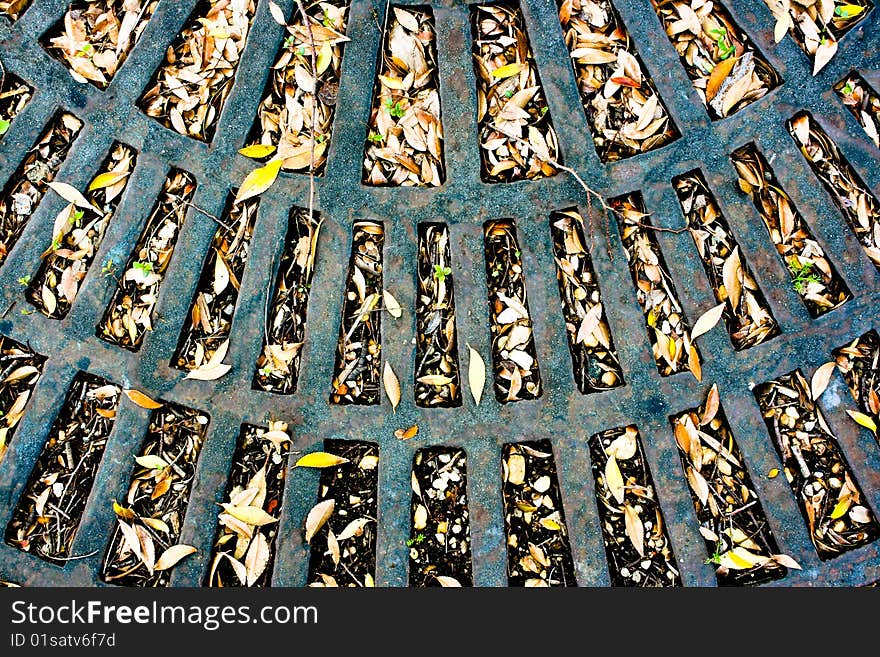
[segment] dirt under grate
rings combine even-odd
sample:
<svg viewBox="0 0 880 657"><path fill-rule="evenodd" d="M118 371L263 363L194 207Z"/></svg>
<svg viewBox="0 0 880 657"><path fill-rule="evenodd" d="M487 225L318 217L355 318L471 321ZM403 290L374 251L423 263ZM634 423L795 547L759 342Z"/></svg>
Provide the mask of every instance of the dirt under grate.
<svg viewBox="0 0 880 657"><path fill-rule="evenodd" d="M192 313L195 296L217 286L217 259L210 256L230 195L257 164L236 151L247 144L287 32L259 0L223 103L215 110L210 144L181 134L145 114L138 105L200 1L160 1L105 89L73 79L63 59L43 47L68 9L68 0L0 3L0 49L5 89L22 81L33 93L0 133L0 180L6 195L19 171L40 189L39 200L4 198L16 236L0 267L0 335L5 336L0 386L5 421L0 426L0 519L5 537L13 521L16 544L0 543L0 579L27 585L106 585L101 570L119 525L113 502L127 507L134 471L181 487L187 503L131 503L137 513L174 507L171 533L152 518L129 523L156 531L156 561L171 542L197 549L160 576L133 579L196 587L207 582L217 543L245 567L244 582L301 587L335 565L326 528L310 547L305 538L306 516L325 496L320 471L295 465L303 452L333 451L339 440L378 445L369 514L330 520L343 565L369 564L350 581L378 585L600 585L657 580L650 550L660 544L674 584L702 586L762 580L766 585L863 585L880 579L880 546L873 524L880 510L880 445L868 427L879 414L866 383L857 402L837 370L815 405L825 426L806 429L838 444L847 476L838 487L793 454L783 454L757 387L799 370L806 378L877 326L880 274L865 249L879 241L874 206L844 214L838 205L852 190L835 194L816 176L787 123L805 110L875 198L880 190L880 156L845 80L858 78L861 95L880 91L880 16L874 8L839 40L836 56L814 77L812 60L790 36L774 43L774 16L762 0L723 1L731 22L783 82L720 119L713 113L649 0L611 0L638 55L639 69L681 137L616 162L603 163L583 105L584 73L604 56L582 51L575 67L558 12L579 3L522 0L518 4L529 39L527 78L539 81L558 144L556 175L506 183L485 183L478 117L479 78L473 63L473 4L455 0L397 3L432 10L446 177L438 188L372 187L361 183L385 24L385 4L375 0L349 4L337 87L320 96L335 107L316 187L317 244L311 278L291 298L306 299L307 311L283 350L296 370L289 390L267 390L256 384L266 344L282 339L265 322L279 314L279 267L290 266L291 210L309 206L309 176L285 171L260 201L249 238L247 263L221 284L237 292L232 308L223 308L226 374L212 380L188 380L173 360L183 334L203 318ZM700 371L661 376L657 362L676 358L639 302L618 226L559 164L577 171L605 200L638 194L652 227L677 230L710 213L684 209L673 182L698 170L742 267L757 284L761 303L778 324L779 334L737 352L723 322L692 341L699 347ZM209 417L196 464L171 475L172 464L134 462L155 432L155 413L135 394L101 406L100 457L88 459L88 472L51 481L33 468L60 449L57 419L82 380L100 380ZM58 233L56 219L69 205L23 162L42 161L54 180L86 193L117 142L137 155L121 190L64 318L47 317L28 304L28 291ZM382 223L381 284L402 307L397 319L387 298L378 301L374 357L392 366L402 391L395 413L381 381L375 405L330 403L341 327L354 318L347 314L353 225ZM419 237L430 222L448 229L449 257L438 278L454 283L454 308L442 310L444 345L455 344L461 403L426 407L414 394L429 321L422 321ZM717 568L759 569L755 549L726 556L736 532L711 538L720 525L701 516L703 483L722 479L707 459L724 461L726 449L767 527L787 572L781 579L717 576ZM690 233L648 229L692 334L702 314L728 299L738 268L710 266ZM111 302L125 309L124 293L156 272L149 263L162 263L155 300L148 298L150 329L139 323L135 351L96 336ZM750 143L761 153L809 235L785 234L791 220L783 208L758 209L729 157ZM87 480L80 517L51 562L22 547L18 532L62 521L64 480ZM699 468L684 468L671 420L689 412L701 418L716 383L725 430L706 424ZM230 481L242 436L257 426L271 438L257 464L289 450L290 458L265 469L274 477L263 507L258 480ZM803 500L822 491L835 496L823 528L866 526L865 536L831 557L818 553ZM443 447L467 474L437 461L415 473L422 490L458 490L452 471L466 482L466 495L424 508L452 516L415 518L412 471L418 450ZM517 267L517 290L506 289L486 261L486 227L501 219L516 228L516 246L505 267ZM533 349L512 355L497 338L505 298L525 297ZM613 386L580 385L597 377L573 370L601 337L619 365ZM616 448L617 472L605 453L594 478L590 438L623 427L636 428L638 453ZM809 264L817 249L852 296L828 312L812 313L805 297L821 298L822 265ZM223 511L247 526L269 526L271 560L261 563L260 548L215 530ZM153 213L174 201L162 195L170 175L181 170L195 178L185 194L186 220L163 221ZM64 152L31 151L63 112L83 125ZM583 245L555 239L551 220L575 210L584 218ZM499 73L494 113L527 83L513 84L508 51L489 68ZM553 476L511 470L510 455L531 451L553 462ZM614 104L635 94L633 73L602 61L602 76L634 92L608 94ZM540 395L508 393L518 374L540 364ZM475 405L468 382L474 349L488 370L481 401ZM75 233L99 215L73 211L61 245L76 255ZM460 564L428 559L447 545L463 517L456 543L467 547ZM711 60L728 61L733 43L716 30ZM529 124L539 111L526 120L512 108L505 114L530 144ZM639 472L650 472L652 495L639 507ZM499 370L508 374L502 404L490 389ZM509 139L492 158L508 157L524 143ZM143 233L149 222L172 232L157 240ZM145 244L172 245L170 254L140 252ZM569 267L581 281L559 295ZM733 435L736 450L709 441ZM289 21L297 3L277 1ZM224 578L242 577L230 560ZM859 354L876 369L877 354ZM803 257L782 252L792 242Z"/></svg>

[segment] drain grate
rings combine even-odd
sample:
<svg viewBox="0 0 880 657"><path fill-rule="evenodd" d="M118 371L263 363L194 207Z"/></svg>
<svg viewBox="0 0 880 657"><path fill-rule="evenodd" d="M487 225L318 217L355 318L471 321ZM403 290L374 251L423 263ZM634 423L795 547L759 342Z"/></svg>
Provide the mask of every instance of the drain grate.
<svg viewBox="0 0 880 657"><path fill-rule="evenodd" d="M326 49L319 79L296 77L309 36L302 24L287 30L273 20L267 0L235 1L215 11L208 0L137 2L127 49L101 40L94 85L76 80L83 57L58 41L66 13L119 2L1 2L0 196L0 507L0 579L35 585L570 585L865 584L880 579L880 448L871 430L880 414L877 380L877 209L876 89L880 89L880 18L868 2L843 5L859 19L833 21L836 53L815 77L803 32L774 43L774 14L762 0L731 0L702 10L715 47L695 59L687 9L647 0L503 2L486 9L458 0L400 2L397 14L377 0L309 6L307 11L345 36ZM224 20L238 36L233 62L165 108L154 92L188 65L195 45ZM416 62L397 62L385 24L426 46L426 117L380 126L386 95L405 113L404 78ZM262 197L233 206L234 186L277 149L288 158L277 182ZM474 350L483 356L494 391L475 404L467 384ZM620 217L588 203L568 167L627 212ZM322 471L294 466L300 453L319 450L349 459ZM309 213L308 147L313 129L318 144L315 213ZM153 569L139 567L130 533L151 538ZM307 544L304 529L310 509L334 511ZM382 389L386 363L403 389L395 409ZM708 62L748 79L737 89L699 65ZM699 317L722 303L719 327L700 336ZM724 546L753 529L755 546L725 557ZM410 160L387 161L385 134L405 146ZM588 42L610 34L623 43L588 51ZM633 124L625 141L614 142L608 127ZM828 390L812 399L812 373L834 359L816 378ZM752 504L727 527L718 515ZM284 15L294 15L296 2L279 0ZM726 505L708 501L731 486ZM183 557L174 544L192 545L197 553Z"/></svg>

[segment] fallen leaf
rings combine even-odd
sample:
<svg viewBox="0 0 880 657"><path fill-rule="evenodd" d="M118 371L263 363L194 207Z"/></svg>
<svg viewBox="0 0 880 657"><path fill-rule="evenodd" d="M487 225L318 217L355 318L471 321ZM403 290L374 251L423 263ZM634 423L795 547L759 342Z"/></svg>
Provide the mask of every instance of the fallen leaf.
<svg viewBox="0 0 880 657"><path fill-rule="evenodd" d="M135 461L141 466L153 470L165 468L169 465L167 461L160 457L155 455L145 455L141 456L136 456Z"/></svg>
<svg viewBox="0 0 880 657"><path fill-rule="evenodd" d="M196 548L190 545L178 544L170 547L163 552L153 568L158 571L164 571L174 566L185 557L197 552Z"/></svg>
<svg viewBox="0 0 880 657"><path fill-rule="evenodd" d="M370 522L370 518L358 518L348 523L341 533L337 536L337 540L340 542L361 534L364 527Z"/></svg>
<svg viewBox="0 0 880 657"><path fill-rule="evenodd" d="M387 359L384 364L383 379L383 384L385 392L395 412L401 398L401 392L399 380Z"/></svg>
<svg viewBox="0 0 880 657"><path fill-rule="evenodd" d="M330 467L349 462L347 458L342 457L325 452L313 452L303 456L295 463L294 467L302 467L321 468Z"/></svg>
<svg viewBox="0 0 880 657"><path fill-rule="evenodd" d="M185 379L209 381L219 379L230 371L232 366L228 364L221 363L211 368L197 368L189 372L185 378Z"/></svg>
<svg viewBox="0 0 880 657"><path fill-rule="evenodd" d="M265 570L271 556L267 539L262 532L256 532L251 542L245 557L245 564L247 575L247 586L253 586Z"/></svg>
<svg viewBox="0 0 880 657"><path fill-rule="evenodd" d="M468 344L469 354L468 380L470 389L476 405L480 404L486 378L486 368L484 360L479 353Z"/></svg>
<svg viewBox="0 0 880 657"><path fill-rule="evenodd" d="M623 503L625 495L625 490L624 481L615 457L613 455L609 455L604 471L605 483L611 493L619 504Z"/></svg>
<svg viewBox="0 0 880 657"><path fill-rule="evenodd" d="M284 26L286 25L286 20L283 11L276 2L270 0L269 5L270 14L277 24Z"/></svg>
<svg viewBox="0 0 880 657"><path fill-rule="evenodd" d="M846 411L853 420L860 425L866 428L875 434L877 434L877 426L874 420L869 416L861 412L848 409Z"/></svg>
<svg viewBox="0 0 880 657"><path fill-rule="evenodd" d="M779 475L780 471L778 468L772 468L768 473L768 478L773 479L775 478Z"/></svg>
<svg viewBox="0 0 880 657"><path fill-rule="evenodd" d="M66 183L53 181L49 183L49 187L65 200L81 208L99 212L79 191L72 186Z"/></svg>
<svg viewBox="0 0 880 657"><path fill-rule="evenodd" d="M702 314L695 322L691 335L691 339L693 340L706 333L717 325L723 314L726 303L721 303Z"/></svg>
<svg viewBox="0 0 880 657"><path fill-rule="evenodd" d="M283 159L277 158L272 160L265 165L250 172L241 185L235 198L235 203L257 196L269 189L275 181L283 163Z"/></svg>
<svg viewBox="0 0 880 657"><path fill-rule="evenodd" d="M788 568L800 570L802 569L798 562L788 555L782 554L776 554L772 555L772 559L778 563Z"/></svg>
<svg viewBox="0 0 880 657"><path fill-rule="evenodd" d="M824 364L817 369L813 375L811 382L811 393L813 400L817 400L825 391L829 383L831 377L836 366L835 362L831 361Z"/></svg>
<svg viewBox="0 0 880 657"><path fill-rule="evenodd" d="M331 498L317 503L308 513L305 523L305 539L306 543L310 543L311 539L315 535L331 516L335 507L335 500Z"/></svg>
<svg viewBox="0 0 880 657"><path fill-rule="evenodd" d="M501 79L511 77L520 73L526 66L524 63L512 63L499 67L492 71L493 76Z"/></svg>
<svg viewBox="0 0 880 657"><path fill-rule="evenodd" d="M414 425L406 429L397 429L395 432L395 437L400 440L408 440L414 438L418 434L419 430L418 425Z"/></svg>
<svg viewBox="0 0 880 657"><path fill-rule="evenodd" d="M721 61L714 67L706 84L706 101L709 102L716 96L722 85L730 73L738 59L735 57L731 57Z"/></svg>
<svg viewBox="0 0 880 657"><path fill-rule="evenodd" d="M249 506L240 506L227 503L223 503L222 506L226 512L233 517L249 525L257 526L261 526L277 522L278 520L260 508Z"/></svg>
<svg viewBox="0 0 880 657"><path fill-rule="evenodd" d="M460 582L456 579L452 577L448 576L439 575L435 577L438 583L443 587L461 587Z"/></svg>
<svg viewBox="0 0 880 657"><path fill-rule="evenodd" d="M88 188L88 191L100 190L114 185L129 176L129 171L110 171L97 175L91 182Z"/></svg>
<svg viewBox="0 0 880 657"><path fill-rule="evenodd" d="M400 318L402 314L402 310L399 304L393 295L388 290L383 290L383 295L385 307L394 318Z"/></svg>
<svg viewBox="0 0 880 657"><path fill-rule="evenodd" d="M627 503L624 507L625 525L626 533L639 555L645 557L644 548L644 526L636 510Z"/></svg>
<svg viewBox="0 0 880 657"><path fill-rule="evenodd" d="M145 394L135 389L125 389L124 392L127 397L134 403L139 406L146 409L155 409L163 407L163 403L154 400Z"/></svg>
<svg viewBox="0 0 880 657"><path fill-rule="evenodd" d="M238 150L241 155L251 158L260 159L272 155L276 150L276 146L272 145L259 144L255 144Z"/></svg>

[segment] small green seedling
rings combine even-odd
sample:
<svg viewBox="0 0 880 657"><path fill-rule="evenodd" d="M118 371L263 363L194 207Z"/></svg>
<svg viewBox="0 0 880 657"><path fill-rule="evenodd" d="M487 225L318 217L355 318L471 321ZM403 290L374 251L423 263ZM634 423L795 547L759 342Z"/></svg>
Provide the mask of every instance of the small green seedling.
<svg viewBox="0 0 880 657"><path fill-rule="evenodd" d="M451 275L452 271L450 267L444 267L440 265L434 265L434 276L439 282L443 282L447 276Z"/></svg>
<svg viewBox="0 0 880 657"><path fill-rule="evenodd" d="M804 294L810 283L821 283L822 279L818 272L814 271L815 267L813 263L809 262L805 262L799 265L790 264L789 269L793 276L792 282L795 289L799 294Z"/></svg>
<svg viewBox="0 0 880 657"><path fill-rule="evenodd" d="M30 283L31 277L30 275L26 275L17 279L19 284L23 285L21 286L26 286Z"/></svg>
<svg viewBox="0 0 880 657"><path fill-rule="evenodd" d="M141 271L145 275L151 273L153 268L152 263L148 261L135 261L132 265L134 269Z"/></svg>
<svg viewBox="0 0 880 657"><path fill-rule="evenodd" d="M415 545L421 544L426 538L425 534L421 533L416 534L418 535L406 540L407 547L412 547Z"/></svg>

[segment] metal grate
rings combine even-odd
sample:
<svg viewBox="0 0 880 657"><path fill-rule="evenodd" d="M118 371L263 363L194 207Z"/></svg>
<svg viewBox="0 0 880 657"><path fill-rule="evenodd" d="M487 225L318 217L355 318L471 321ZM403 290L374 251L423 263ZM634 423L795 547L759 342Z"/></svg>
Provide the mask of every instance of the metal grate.
<svg viewBox="0 0 880 657"><path fill-rule="evenodd" d="M105 89L73 80L66 66L40 44L67 11L68 0L34 0L14 22L0 15L0 51L6 75L19 78L35 91L0 139L0 181L9 181L54 120L67 111L83 124L54 178L84 191L116 142L135 150L138 161L68 314L57 320L32 311L21 278L36 275L64 200L47 191L0 267L0 334L47 358L0 466L0 520L5 535L64 402L87 375L198 412L209 419L179 539L199 550L170 571L170 586L202 585L209 577L219 502L224 502L233 456L246 433L277 419L288 423L295 451L319 450L324 440L362 441L350 449L378 449L376 523L361 543L376 550L357 565L382 587L427 581L407 545L413 527L411 472L418 449L435 446L465 450L470 558L474 585L508 585L508 542L502 464L523 440L553 455L553 493L566 534L548 554L562 565L554 581L602 586L618 581L620 563L609 572L592 468L590 437L633 425L638 430L638 473L649 474L666 526L661 542L685 587L717 585L669 419L701 407L712 384L717 384L726 420L778 547L802 566L768 585L863 584L880 579L880 541L874 540L824 561L817 553L800 505L784 477L767 475L782 464L751 388L799 369L806 376L877 325L880 273L788 132L787 121L805 109L876 196L880 182L878 151L833 88L855 69L870 89L880 89L880 16L875 9L840 40L837 56L814 78L809 60L790 37L774 45L772 15L761 0L728 0L725 4L733 22L784 82L725 119L711 118L649 0L612 1L680 137L652 151L603 165L594 144L554 1L524 0L519 4L563 161L607 199L639 194L654 226L673 229L686 224L673 179L698 169L781 334L737 352L723 327L698 338L702 381L686 371L660 376L615 219L586 204L582 190L569 174L494 184L482 181L470 4L456 0L400 2L433 10L447 179L438 188L370 187L361 183L385 4L360 0L351 6L326 166L316 185L321 228L297 370L285 394L256 389L255 370L264 348L266 307L272 303L293 221L291 209L308 207L309 177L286 171L260 201L229 331L228 374L214 381L186 380L174 361L219 226L196 209L174 222L180 230L151 314L152 327L133 352L96 335L119 284L100 265L128 263L173 171L195 177L194 206L223 217L229 193L256 164L237 152L249 137L285 34L260 0L210 143L178 134L143 113L138 104L198 2L161 0L136 43ZM414 395L420 224L442 221L448 226L461 380L466 378L468 344L493 365L484 232L500 219L515 227L542 393L515 403L500 403L486 390L478 407L464 388L461 405L417 406ZM115 531L113 500L125 500L137 456L150 435L153 413L122 398L67 556L78 557L55 565L6 543L0 545L0 578L30 585L103 585L102 566ZM393 365L404 391L395 413L382 392L373 405L330 403L354 225L365 222L384 227L381 280L403 306L402 318L381 317L381 359ZM814 318L790 281L790 274L749 198L739 191L730 153L751 143L765 158L852 297L841 306ZM569 311L561 304L551 215L574 208L593 225L583 235L612 341L614 385L573 375L573 362L594 362L569 350ZM271 585L301 586L316 578L319 558L304 541L303 520L321 496L318 471L290 467L298 457L290 455L274 544ZM874 437L849 419L844 410L860 408L838 373L818 405L875 518L880 509L880 450ZM690 327L703 312L720 302L691 235L652 231ZM419 435L403 442L394 431L415 425ZM288 17L296 3L278 0ZM514 584L530 578L518 568Z"/></svg>

